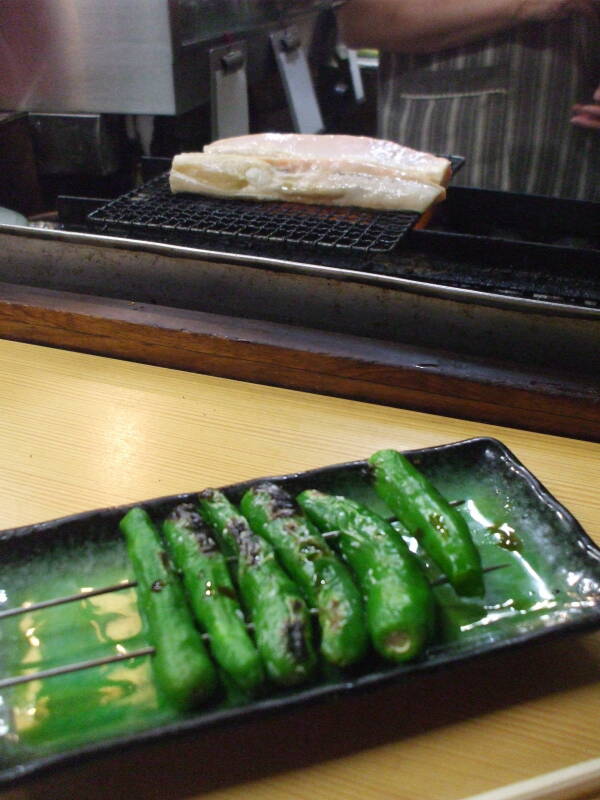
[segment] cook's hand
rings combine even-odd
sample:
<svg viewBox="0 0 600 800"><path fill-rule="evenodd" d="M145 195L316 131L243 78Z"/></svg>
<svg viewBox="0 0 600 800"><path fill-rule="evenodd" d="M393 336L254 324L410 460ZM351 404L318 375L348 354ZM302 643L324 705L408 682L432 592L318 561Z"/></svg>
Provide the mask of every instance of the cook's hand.
<svg viewBox="0 0 600 800"><path fill-rule="evenodd" d="M588 104L577 104L573 106L572 111L573 115L570 121L575 125L586 128L600 130L600 85L593 95L594 103Z"/></svg>
<svg viewBox="0 0 600 800"><path fill-rule="evenodd" d="M596 15L600 8L598 0L520 0L517 11L517 16L518 20L523 22L534 21L547 21L565 18L574 14L581 14L591 16Z"/></svg>

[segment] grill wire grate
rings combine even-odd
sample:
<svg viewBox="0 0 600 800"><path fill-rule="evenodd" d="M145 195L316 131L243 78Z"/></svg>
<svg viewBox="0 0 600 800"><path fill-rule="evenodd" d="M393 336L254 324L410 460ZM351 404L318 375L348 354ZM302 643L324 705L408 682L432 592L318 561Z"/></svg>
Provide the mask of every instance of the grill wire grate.
<svg viewBox="0 0 600 800"><path fill-rule="evenodd" d="M197 246L207 239L233 239L239 241L270 243L279 247L290 245L306 248L326 248L332 251L352 253L382 253L391 251L420 217L418 212L376 211L351 207L335 207L282 202L264 202L206 197L199 195L171 193L165 174L110 202L88 215L88 227L102 234L124 236Z"/></svg>

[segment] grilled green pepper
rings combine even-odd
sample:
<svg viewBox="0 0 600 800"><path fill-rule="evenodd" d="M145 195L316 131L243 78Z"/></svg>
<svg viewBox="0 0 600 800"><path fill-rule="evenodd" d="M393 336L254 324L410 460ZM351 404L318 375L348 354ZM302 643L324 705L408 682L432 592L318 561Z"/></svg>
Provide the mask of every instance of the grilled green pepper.
<svg viewBox="0 0 600 800"><path fill-rule="evenodd" d="M376 491L406 528L422 545L426 552L440 568L458 594L466 596L481 596L484 592L483 576L480 556L473 542L467 525L460 513L449 504L423 474L416 469L406 457L394 450L381 450L370 456L369 463L373 470L374 486Z"/></svg>
<svg viewBox="0 0 600 800"><path fill-rule="evenodd" d="M254 626L257 647L269 678L279 685L291 686L304 682L313 675L316 665L316 657L312 642L312 626L307 607L298 589L283 571L270 544L253 532L245 519L220 491L208 489L199 494L198 501L201 514L214 529L223 553L237 559L236 576L241 597Z"/></svg>
<svg viewBox="0 0 600 800"><path fill-rule="evenodd" d="M248 633L235 590L232 584L225 558L220 551L210 528L192 503L184 503L177 506L163 522L162 530L174 562L182 575L189 600L197 620L210 636L210 649L216 661L242 690L253 691L259 688L265 679L259 655Z"/></svg>
<svg viewBox="0 0 600 800"><path fill-rule="evenodd" d="M124 535L137 582L137 597L139 610L146 623L149 638L155 649L152 664L158 686L173 704L181 708L189 708L210 697L215 691L218 684L217 673L194 622L178 577L173 570L158 532L147 513L141 507L131 509L121 520L119 526Z"/></svg>
<svg viewBox="0 0 600 800"><path fill-rule="evenodd" d="M368 636L361 595L345 565L336 556L319 532L305 516L289 494L275 483L261 483L248 490L242 498L240 507L253 529L270 542L284 568L300 588L306 600L317 609L321 633L321 651L326 660L339 667L349 666L364 656L368 646Z"/></svg>
<svg viewBox="0 0 600 800"><path fill-rule="evenodd" d="M434 601L432 592L416 558L408 549L401 536L383 519L365 507L348 498L328 495L315 490L306 490L298 496L297 501L312 521L323 531L338 531L337 543L343 555L350 565L357 577L366 599L367 623L374 647L384 658L399 662L405 661L418 655L432 633L434 624Z"/></svg>

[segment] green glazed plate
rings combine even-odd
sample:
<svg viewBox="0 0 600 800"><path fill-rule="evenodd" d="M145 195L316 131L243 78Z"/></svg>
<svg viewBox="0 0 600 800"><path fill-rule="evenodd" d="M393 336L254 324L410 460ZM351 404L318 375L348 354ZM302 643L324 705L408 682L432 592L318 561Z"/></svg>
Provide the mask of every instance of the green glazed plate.
<svg viewBox="0 0 600 800"><path fill-rule="evenodd" d="M243 718L385 683L409 679L411 675L538 639L600 626L600 551L573 518L498 440L481 438L406 453L449 500L460 500L459 509L468 522L485 567L503 567L486 573L486 594L482 601L459 599L447 584L435 588L440 610L438 637L419 659L401 666L386 664L373 655L352 671L342 673L323 668L317 682L292 690L277 690L257 700L231 695L193 713L183 714L168 707L154 689L149 655L0 690L0 785L9 785L27 775L115 749L132 747ZM131 505L94 511L0 533L0 611L133 579L117 522ZM135 589L130 589L0 620L0 679L141 648L149 644L136 607ZM351 496L388 517L390 513L368 485L365 462L354 462L273 478L294 494L308 487ZM157 521L177 503L194 499L191 493L141 502ZM255 480L223 488L235 503ZM431 581L439 577L434 567L422 559Z"/></svg>

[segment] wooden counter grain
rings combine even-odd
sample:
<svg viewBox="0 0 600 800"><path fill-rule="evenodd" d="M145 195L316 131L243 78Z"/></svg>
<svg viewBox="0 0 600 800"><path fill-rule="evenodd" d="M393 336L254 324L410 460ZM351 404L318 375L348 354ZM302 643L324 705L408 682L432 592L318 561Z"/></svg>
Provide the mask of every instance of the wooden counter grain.
<svg viewBox="0 0 600 800"><path fill-rule="evenodd" d="M600 445L587 442L193 374L0 340L0 529L97 507L360 458L383 446L412 449L487 434L501 439L575 515L600 545ZM600 755L600 634L588 634L536 645L415 678L402 684L200 734L193 737L99 759L38 778L1 795L12 800L46 798L170 798L330 800L337 798L382 800L453 800Z"/></svg>
<svg viewBox="0 0 600 800"><path fill-rule="evenodd" d="M417 346L354 335L273 322L18 285L0 283L0 337L205 374L393 406L600 442L600 384L591 366L587 374L567 373L566 367L549 369L532 363L523 364Z"/></svg>

